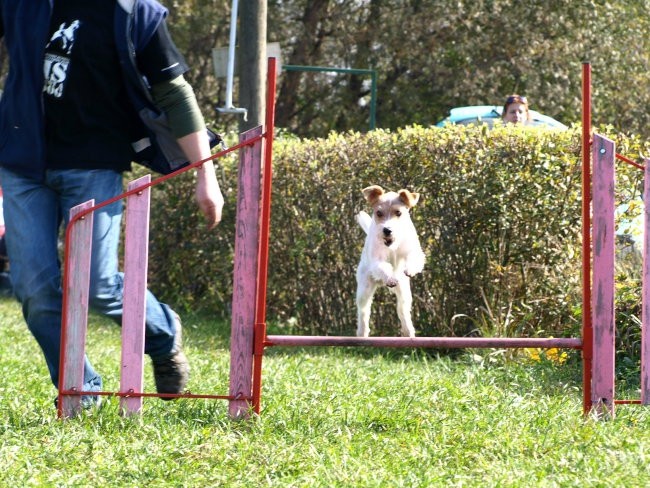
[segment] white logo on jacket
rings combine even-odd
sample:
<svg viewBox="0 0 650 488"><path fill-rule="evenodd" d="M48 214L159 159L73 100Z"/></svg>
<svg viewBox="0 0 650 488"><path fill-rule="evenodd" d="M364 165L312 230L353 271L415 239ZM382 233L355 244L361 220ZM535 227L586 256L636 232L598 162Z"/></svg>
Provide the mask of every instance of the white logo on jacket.
<svg viewBox="0 0 650 488"><path fill-rule="evenodd" d="M74 20L68 25L63 22L52 36L46 46L46 50L50 51L45 53L44 66L44 85L43 92L56 98L62 97L70 61L68 56L71 52L75 42L76 31L81 25L80 20ZM57 50L60 54L56 54Z"/></svg>
<svg viewBox="0 0 650 488"><path fill-rule="evenodd" d="M52 36L45 49L50 49L57 41L60 43L62 51L69 55L71 52L75 39L75 33L80 25L80 20L74 20L67 26L65 22L60 24L59 28Z"/></svg>

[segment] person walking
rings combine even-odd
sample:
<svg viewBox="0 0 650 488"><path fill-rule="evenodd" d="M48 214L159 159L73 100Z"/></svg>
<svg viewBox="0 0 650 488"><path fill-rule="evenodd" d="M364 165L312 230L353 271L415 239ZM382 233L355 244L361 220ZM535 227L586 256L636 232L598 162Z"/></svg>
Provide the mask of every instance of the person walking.
<svg viewBox="0 0 650 488"><path fill-rule="evenodd" d="M170 37L166 24L167 10L155 0L0 0L0 30L11 62L0 104L0 183L3 189L6 241L13 286L28 327L42 350L53 385L58 388L62 304L61 271L57 246L60 229L68 223L70 208L94 198L96 204L123 193L122 172L130 170L132 162L160 160L160 147L171 144L191 163L211 157L209 137L193 91L183 75L189 68ZM121 324L123 301L123 274L118 271L118 251L123 203L118 201L94 212L89 301L92 308ZM189 377L189 363L182 349L181 322L177 314L147 290L145 352L151 357L157 392L182 394ZM224 202L211 160L196 168L195 199L210 229L220 221ZM85 357L83 392L102 391L102 377ZM99 395L82 396L83 407L99 404ZM152 126L152 120L169 129L167 133Z"/></svg>

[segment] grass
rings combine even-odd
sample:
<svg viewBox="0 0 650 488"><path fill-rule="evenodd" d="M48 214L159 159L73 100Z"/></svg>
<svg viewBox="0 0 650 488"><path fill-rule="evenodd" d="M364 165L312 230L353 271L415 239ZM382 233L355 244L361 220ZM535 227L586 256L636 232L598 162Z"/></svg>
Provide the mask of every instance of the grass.
<svg viewBox="0 0 650 488"><path fill-rule="evenodd" d="M245 423L227 420L227 402L219 400L180 400L173 402L145 399L142 415L128 418L118 415L118 400L110 397L103 408L68 421L58 421L52 402L55 394L41 356L20 315L19 306L4 299L0 303L0 323L4 339L0 344L0 486L86 486L371 487L480 486L525 487L610 486L641 487L650 485L650 412L641 406L618 406L615 420L601 421L582 417L580 363L575 356L562 366L549 361L533 362L521 356L516 360L500 351L469 351L455 358L437 357L424 351L348 349L269 349L264 359L263 415ZM229 369L228 324L196 315L184 318L187 351L192 363L191 389L196 392L227 394ZM94 364L104 374L106 390L116 391L119 356L119 328L104 321L93 319L87 345ZM149 392L154 382L148 365L145 379Z"/></svg>

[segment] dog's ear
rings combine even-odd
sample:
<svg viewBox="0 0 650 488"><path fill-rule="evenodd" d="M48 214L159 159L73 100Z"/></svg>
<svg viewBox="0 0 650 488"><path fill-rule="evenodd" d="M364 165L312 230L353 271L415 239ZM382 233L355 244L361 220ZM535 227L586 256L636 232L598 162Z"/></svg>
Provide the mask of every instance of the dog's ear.
<svg viewBox="0 0 650 488"><path fill-rule="evenodd" d="M419 193L413 193L405 189L401 189L398 193L400 199L404 204L410 208L414 207L417 203L419 201L420 195Z"/></svg>
<svg viewBox="0 0 650 488"><path fill-rule="evenodd" d="M364 196L371 206L385 193L382 187L376 185L372 185L363 189L362 192Z"/></svg>

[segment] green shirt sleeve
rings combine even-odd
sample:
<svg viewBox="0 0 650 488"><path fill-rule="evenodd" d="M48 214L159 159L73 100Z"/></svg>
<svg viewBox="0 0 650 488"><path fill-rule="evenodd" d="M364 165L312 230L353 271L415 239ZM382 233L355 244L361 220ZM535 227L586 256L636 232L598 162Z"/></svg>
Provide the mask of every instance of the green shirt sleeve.
<svg viewBox="0 0 650 488"><path fill-rule="evenodd" d="M200 131L205 129L205 123L193 90L189 83L181 75L171 80L158 83L151 87L151 91L152 97L155 103L167 116L172 133L178 138Z"/></svg>

